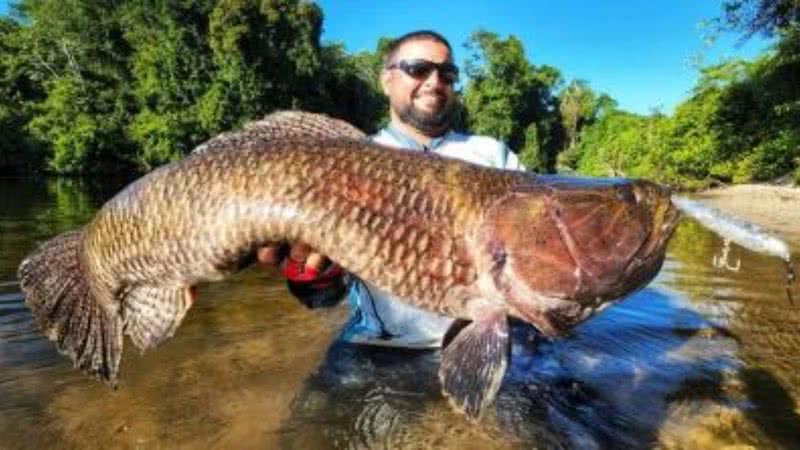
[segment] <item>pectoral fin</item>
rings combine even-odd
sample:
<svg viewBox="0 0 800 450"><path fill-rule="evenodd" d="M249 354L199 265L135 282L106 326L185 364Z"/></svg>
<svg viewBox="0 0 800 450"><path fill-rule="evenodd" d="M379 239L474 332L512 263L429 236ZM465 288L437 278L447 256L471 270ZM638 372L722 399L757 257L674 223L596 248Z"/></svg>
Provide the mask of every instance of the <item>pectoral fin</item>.
<svg viewBox="0 0 800 450"><path fill-rule="evenodd" d="M460 329L442 351L439 377L445 394L454 408L464 413L471 419L478 420L485 409L493 400L500 386L508 364L510 350L509 329L505 310L487 308L472 322L465 326L463 321L455 321L453 330Z"/></svg>
<svg viewBox="0 0 800 450"><path fill-rule="evenodd" d="M194 301L194 288L168 288L153 286L141 285L132 288L124 294L123 305L124 329L135 345L142 351L155 347L172 336Z"/></svg>

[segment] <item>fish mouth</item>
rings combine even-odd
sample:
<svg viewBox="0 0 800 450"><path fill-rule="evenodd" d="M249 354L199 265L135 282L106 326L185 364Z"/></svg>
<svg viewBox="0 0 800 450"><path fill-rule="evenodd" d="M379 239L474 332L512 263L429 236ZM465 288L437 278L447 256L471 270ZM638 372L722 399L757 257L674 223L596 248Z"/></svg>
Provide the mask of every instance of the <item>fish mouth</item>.
<svg viewBox="0 0 800 450"><path fill-rule="evenodd" d="M681 214L671 199L671 189L649 182L639 180L634 182L632 186L637 202L647 211L647 215L652 218L649 234L634 257L630 260L626 269L627 278L634 282L641 278L640 284L644 285L657 275L665 256L667 245L679 221Z"/></svg>

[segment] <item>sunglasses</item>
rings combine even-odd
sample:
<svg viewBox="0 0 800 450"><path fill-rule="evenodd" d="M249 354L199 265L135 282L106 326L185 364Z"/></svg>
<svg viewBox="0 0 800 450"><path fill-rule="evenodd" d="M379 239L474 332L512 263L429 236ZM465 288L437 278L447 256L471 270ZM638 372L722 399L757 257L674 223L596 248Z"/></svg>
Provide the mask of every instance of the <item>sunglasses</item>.
<svg viewBox="0 0 800 450"><path fill-rule="evenodd" d="M387 65L386 69L399 69L412 78L419 80L423 80L427 78L433 70L437 70L439 75L446 84L453 84L458 81L459 73L458 67L453 64L448 62L438 63L423 59L411 59L409 60L402 60L398 62Z"/></svg>

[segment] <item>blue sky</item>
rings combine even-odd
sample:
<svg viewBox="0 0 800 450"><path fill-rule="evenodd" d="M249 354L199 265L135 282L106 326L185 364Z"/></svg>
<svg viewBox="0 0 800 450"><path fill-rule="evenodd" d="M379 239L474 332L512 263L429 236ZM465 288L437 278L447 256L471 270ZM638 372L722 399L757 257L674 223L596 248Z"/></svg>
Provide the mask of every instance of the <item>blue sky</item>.
<svg viewBox="0 0 800 450"><path fill-rule="evenodd" d="M675 0L656 2L641 1L535 0L437 2L432 0L386 0L371 2L348 0L322 0L317 2L325 13L323 41L342 42L348 51L373 50L380 36L396 36L411 30L426 28L434 29L446 36L454 47L456 60L459 64L467 55L462 45L474 30L483 29L505 36L513 34L523 41L529 61L537 65L546 64L559 68L566 81L577 78L587 80L596 91L604 92L615 98L623 109L645 114L655 107L668 114L687 96L698 76L697 62L706 65L732 57L751 58L766 48L767 43L759 39L753 39L737 47L738 36L722 35L709 47L705 42L702 21L718 16L721 2L712 0ZM7 11L7 0L0 0L0 13Z"/></svg>
<svg viewBox="0 0 800 450"><path fill-rule="evenodd" d="M461 62L467 55L462 45L473 31L481 28L505 36L513 34L523 42L529 61L537 65L548 64L560 70L565 80L584 79L597 91L608 93L618 101L622 109L646 114L656 107L669 114L687 96L699 74L696 61L706 65L734 56L751 58L768 46L763 40L754 39L737 48L738 36L720 36L710 48L704 42L704 31L700 24L717 16L720 10L720 2L704 0L638 1L538 0L433 2L416 0L368 2L340 0L320 0L325 16L323 40L343 42L348 51L373 50L378 38L385 35L396 36L413 29L432 28L445 35L454 47L457 62Z"/></svg>

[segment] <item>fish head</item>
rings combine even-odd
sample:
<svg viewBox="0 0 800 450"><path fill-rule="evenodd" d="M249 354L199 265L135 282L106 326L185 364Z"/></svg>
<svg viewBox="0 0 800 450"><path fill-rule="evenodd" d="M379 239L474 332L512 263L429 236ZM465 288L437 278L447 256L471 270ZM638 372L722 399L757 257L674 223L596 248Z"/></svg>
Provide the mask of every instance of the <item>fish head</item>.
<svg viewBox="0 0 800 450"><path fill-rule="evenodd" d="M656 276L664 260L667 244L679 219L679 213L672 203L669 189L645 180L572 178L555 176L538 178L529 184L516 188L491 207L480 233L482 260L486 263L491 283L508 304L511 314L530 322L547 334L560 334L587 317L598 308L642 288Z"/></svg>

